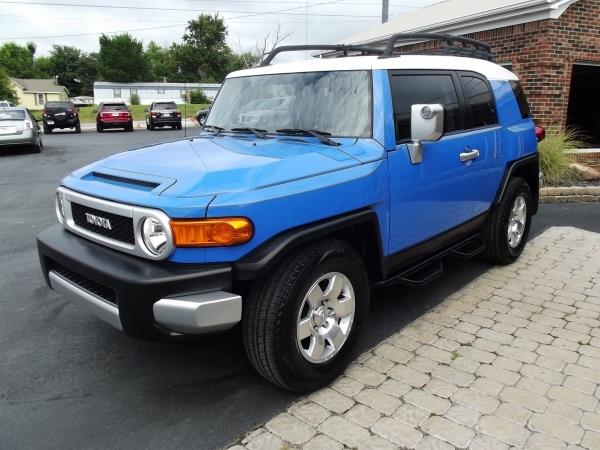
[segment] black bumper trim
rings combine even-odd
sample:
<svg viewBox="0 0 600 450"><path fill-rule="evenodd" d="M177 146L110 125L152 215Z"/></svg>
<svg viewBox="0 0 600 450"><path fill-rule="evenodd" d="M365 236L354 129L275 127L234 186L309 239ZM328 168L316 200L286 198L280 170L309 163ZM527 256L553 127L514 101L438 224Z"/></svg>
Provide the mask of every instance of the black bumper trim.
<svg viewBox="0 0 600 450"><path fill-rule="evenodd" d="M125 333L144 337L155 327L152 309L152 305L161 298L209 292L221 290L230 291L232 287L232 270L230 265L191 265L149 261L102 246L66 231L61 224L57 224L41 232L37 239L38 251L44 276L49 286L48 273L56 263L93 281L114 290L119 307L119 313Z"/></svg>

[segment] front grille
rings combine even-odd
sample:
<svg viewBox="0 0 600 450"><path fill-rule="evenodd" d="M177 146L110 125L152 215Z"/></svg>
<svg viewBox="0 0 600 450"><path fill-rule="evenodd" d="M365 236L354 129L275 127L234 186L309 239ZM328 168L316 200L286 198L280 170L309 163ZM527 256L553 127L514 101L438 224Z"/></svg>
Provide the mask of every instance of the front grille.
<svg viewBox="0 0 600 450"><path fill-rule="evenodd" d="M135 244L134 235L133 222L132 218L119 215L96 209L76 203L71 202L71 208L73 220L78 227L83 228L96 234L118 241L133 245ZM86 216L86 213L108 220L110 223L110 229L93 223L89 223Z"/></svg>
<svg viewBox="0 0 600 450"><path fill-rule="evenodd" d="M115 292L111 289L86 277L67 268L59 264L54 261L50 261L49 269L57 273L82 289L103 299L117 306L118 302Z"/></svg>

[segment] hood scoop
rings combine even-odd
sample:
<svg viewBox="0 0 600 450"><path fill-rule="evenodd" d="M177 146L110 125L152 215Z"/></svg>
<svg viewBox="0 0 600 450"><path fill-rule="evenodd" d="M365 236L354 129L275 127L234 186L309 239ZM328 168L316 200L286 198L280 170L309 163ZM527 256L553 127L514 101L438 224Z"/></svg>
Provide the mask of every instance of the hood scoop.
<svg viewBox="0 0 600 450"><path fill-rule="evenodd" d="M159 194L165 189L172 185L175 181L174 179L139 173L103 168L96 168L82 177L83 180L99 183L105 183L113 187L125 188L145 192L153 192Z"/></svg>

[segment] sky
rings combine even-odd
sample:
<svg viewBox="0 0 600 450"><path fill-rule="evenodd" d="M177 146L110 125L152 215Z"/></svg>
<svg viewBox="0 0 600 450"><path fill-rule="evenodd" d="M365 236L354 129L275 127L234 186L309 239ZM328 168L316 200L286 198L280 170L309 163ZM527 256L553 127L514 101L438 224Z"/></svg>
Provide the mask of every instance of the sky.
<svg viewBox="0 0 600 450"><path fill-rule="evenodd" d="M174 42L180 42L187 22L202 13L217 13L224 18L229 32L227 39L229 45L236 52L253 49L258 41L262 41L266 35L273 36L280 25L281 34L290 35L285 39L284 44L329 44L372 27L381 22L381 0L218 0L18 0L8 1L0 0L0 45L11 40L21 44L31 41L37 43L37 55L47 55L54 44L75 46L86 52L98 51L98 38L101 33L127 32L146 43L153 41L165 47ZM390 19L440 0L389 0L389 15Z"/></svg>

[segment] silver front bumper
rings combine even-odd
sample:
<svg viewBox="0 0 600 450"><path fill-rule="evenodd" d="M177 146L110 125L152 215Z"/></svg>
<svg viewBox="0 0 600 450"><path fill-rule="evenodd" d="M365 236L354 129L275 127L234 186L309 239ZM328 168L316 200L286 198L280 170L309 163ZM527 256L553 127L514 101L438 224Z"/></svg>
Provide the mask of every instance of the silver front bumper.
<svg viewBox="0 0 600 450"><path fill-rule="evenodd" d="M184 334L199 334L210 333L229 329L241 321L242 309L242 296L222 291L215 291L210 293L195 294L172 298L165 298L154 303L153 310L155 321L168 330ZM52 289L66 297L72 302L81 306L97 317L103 320L119 330L123 330L117 306L86 290L52 270L48 274L50 283Z"/></svg>
<svg viewBox="0 0 600 450"><path fill-rule="evenodd" d="M48 275L51 287L55 291L63 295L72 302L81 306L99 318L107 322L119 330L123 331L119 315L118 308L90 292L86 290L55 272L51 270Z"/></svg>

